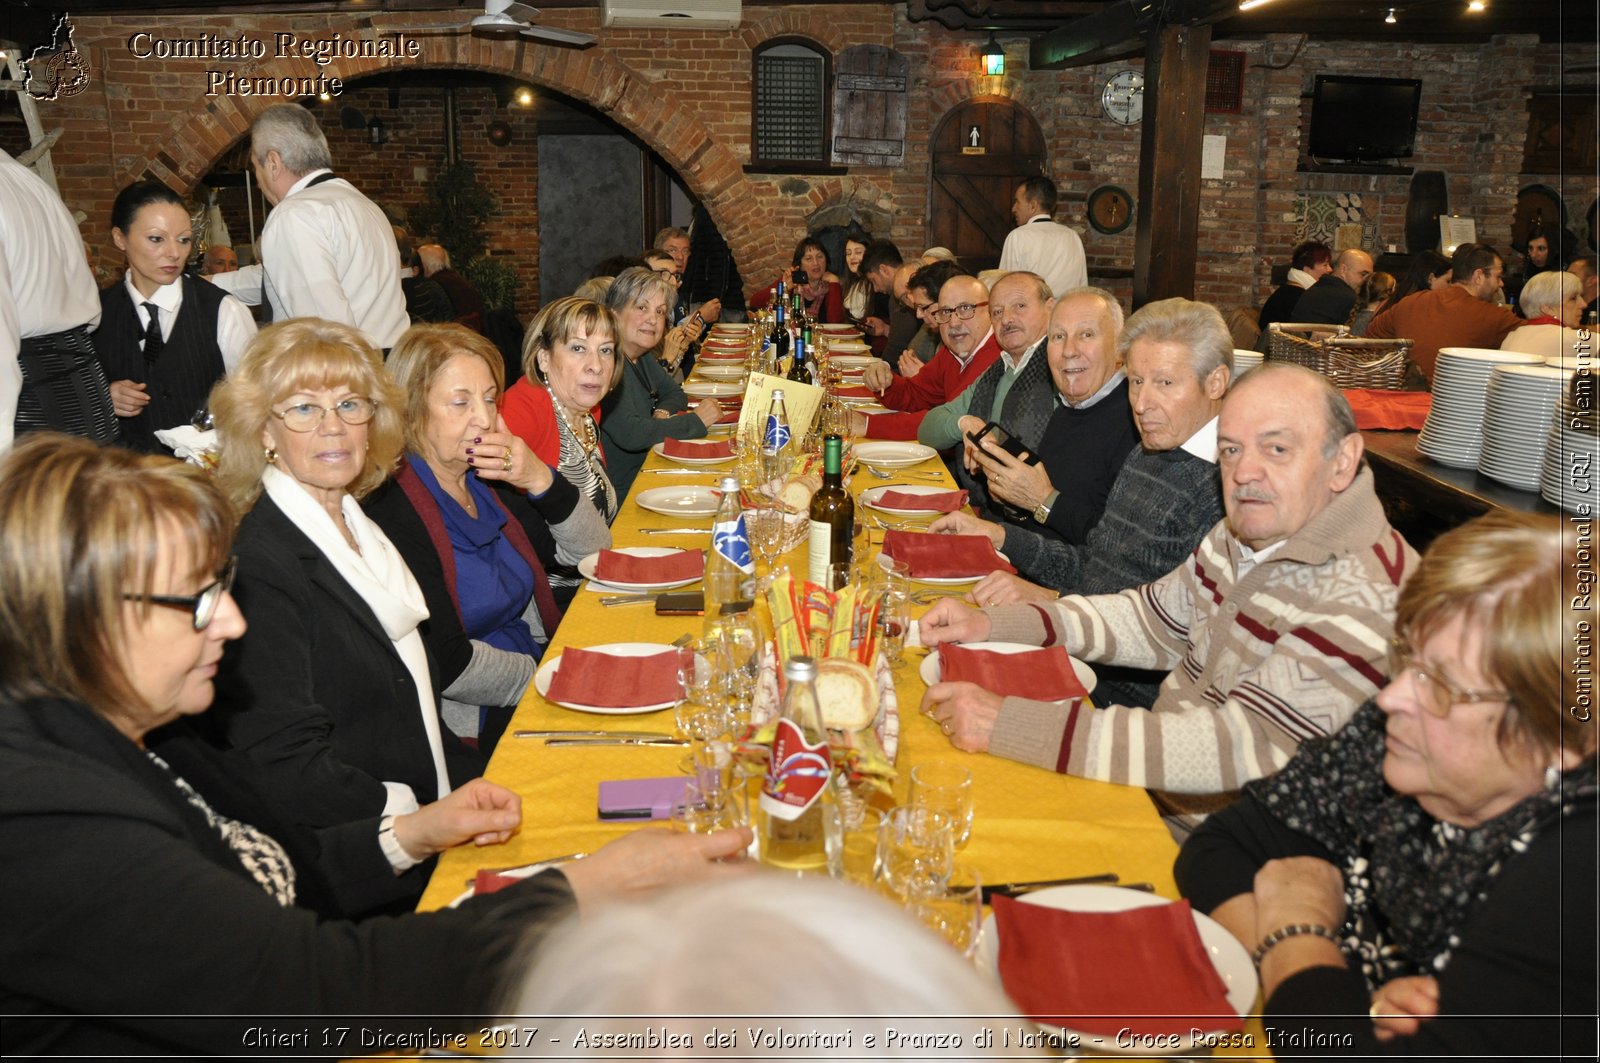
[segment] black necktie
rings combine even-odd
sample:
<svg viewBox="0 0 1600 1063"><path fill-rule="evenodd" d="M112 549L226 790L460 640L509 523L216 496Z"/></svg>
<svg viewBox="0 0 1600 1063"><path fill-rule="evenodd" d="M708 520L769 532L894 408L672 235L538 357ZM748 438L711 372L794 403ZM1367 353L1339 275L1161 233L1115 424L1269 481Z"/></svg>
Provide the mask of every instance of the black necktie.
<svg viewBox="0 0 1600 1063"><path fill-rule="evenodd" d="M148 321L143 340L143 354L146 362L153 362L161 355L164 344L159 318L158 306L150 302L144 302L143 306L148 316Z"/></svg>

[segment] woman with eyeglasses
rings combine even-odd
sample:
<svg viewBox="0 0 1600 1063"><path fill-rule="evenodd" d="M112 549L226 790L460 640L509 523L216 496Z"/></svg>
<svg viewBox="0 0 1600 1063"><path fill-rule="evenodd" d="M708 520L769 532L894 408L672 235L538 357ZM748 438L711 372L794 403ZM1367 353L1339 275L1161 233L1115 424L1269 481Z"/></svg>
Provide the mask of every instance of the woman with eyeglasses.
<svg viewBox="0 0 1600 1063"><path fill-rule="evenodd" d="M521 697L575 587L577 561L611 544L609 529L597 511L564 476L553 470L508 429L499 409L504 372L499 352L488 339L459 324L415 325L399 338L385 366L405 398L406 453L392 478L363 501L363 509L390 537L423 591L430 617L420 627L444 693L440 711L448 728L464 738L475 738L480 752L491 753ZM559 589L550 574L558 569L569 578Z"/></svg>
<svg viewBox="0 0 1600 1063"><path fill-rule="evenodd" d="M632 267L619 273L607 294L606 304L617 320L616 346L621 355L621 380L601 404L600 430L609 477L619 495L626 496L651 447L667 438L686 439L703 438L722 416L721 407L713 397L699 400L691 409L687 395L651 354L666 331L667 309L676 295L670 284L645 267Z"/></svg>
<svg viewBox="0 0 1600 1063"><path fill-rule="evenodd" d="M233 509L211 478L193 466L49 433L30 437L0 461L0 843L6 853L0 899L0 1007L7 1053L107 1059L256 1056L283 1050L339 1055L338 1040L322 1041L321 1028L357 1025L390 1036L475 1029L494 1005L497 986L523 968L528 933L574 908L719 871L706 861L738 854L751 840L747 830L698 837L648 829L620 838L585 858L445 911L351 921L397 893L394 854L413 859L459 844L503 843L521 824L518 795L479 778L415 812L305 832L260 788L260 767L238 753L219 751L195 728L211 704L219 659L230 640L257 638L228 590ZM269 1041L266 1035L310 1026L310 1039Z"/></svg>
<svg viewBox="0 0 1600 1063"><path fill-rule="evenodd" d="M1341 1054L1594 1057L1596 974L1596 739L1587 680L1593 629L1583 584L1575 601L1562 587L1587 547L1555 517L1495 513L1437 538L1399 596L1390 682L1335 735L1308 740L1279 774L1247 785L1241 801L1208 819L1184 845L1175 870L1181 891L1256 952L1268 1021L1289 1016L1310 1033L1334 1035Z"/></svg>
<svg viewBox="0 0 1600 1063"><path fill-rule="evenodd" d="M430 616L425 597L399 551L358 504L386 479L403 454L405 401L373 347L352 327L317 319L293 319L262 330L235 371L212 394L211 405L221 445L216 479L240 513L237 598L252 631L230 649L220 677L219 722L229 742L261 765L271 794L296 822L316 828L414 811L481 773L485 760L440 722L440 691L419 626ZM412 875L419 895L426 875Z"/></svg>

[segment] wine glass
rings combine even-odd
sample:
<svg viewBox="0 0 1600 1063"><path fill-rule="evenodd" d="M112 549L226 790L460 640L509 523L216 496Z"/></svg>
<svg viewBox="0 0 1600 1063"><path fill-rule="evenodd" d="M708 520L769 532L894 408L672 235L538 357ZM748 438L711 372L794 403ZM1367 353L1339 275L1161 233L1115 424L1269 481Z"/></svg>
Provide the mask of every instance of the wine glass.
<svg viewBox="0 0 1600 1063"><path fill-rule="evenodd" d="M735 720L743 721L748 719L759 673L761 645L754 617L750 611L718 617L718 660L728 698L731 703L731 715Z"/></svg>
<svg viewBox="0 0 1600 1063"><path fill-rule="evenodd" d="M964 864L953 865L947 881L940 883L930 881L919 883L905 901L906 908L914 916L945 939L967 959L972 959L976 954L982 927L982 899L981 880L976 870Z"/></svg>
<svg viewBox="0 0 1600 1063"><path fill-rule="evenodd" d="M891 811L883 820L880 828L878 852L878 877L881 887L890 895L904 902L920 893L925 893L948 883L954 863L954 831L949 816L933 809L903 806Z"/></svg>
<svg viewBox="0 0 1600 1063"><path fill-rule="evenodd" d="M891 668L897 668L904 663L904 647L906 634L910 624L910 595L904 590L880 584L879 607L877 622L880 649Z"/></svg>
<svg viewBox="0 0 1600 1063"><path fill-rule="evenodd" d="M957 849L964 848L970 837L974 814L972 774L967 768L947 761L931 761L918 764L911 770L910 803L913 807L931 808L947 814L951 819L955 834L954 843Z"/></svg>
<svg viewBox="0 0 1600 1063"><path fill-rule="evenodd" d="M762 504L745 511L747 529L758 557L765 565L767 572L766 580L758 586L758 591L770 585L776 560L781 553L785 529L785 514L774 505Z"/></svg>

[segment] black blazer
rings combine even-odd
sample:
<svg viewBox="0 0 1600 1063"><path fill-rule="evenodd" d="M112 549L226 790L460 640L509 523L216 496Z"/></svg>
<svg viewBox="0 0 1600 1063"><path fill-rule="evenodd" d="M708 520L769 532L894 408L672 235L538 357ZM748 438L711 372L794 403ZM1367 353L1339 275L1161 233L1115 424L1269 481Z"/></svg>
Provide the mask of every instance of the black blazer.
<svg viewBox="0 0 1600 1063"><path fill-rule="evenodd" d="M275 821L275 812L250 785L250 766L193 738L184 720L147 735L148 744L219 813L263 829L284 845L296 867L297 904L282 908L245 871L232 851L164 771L96 712L69 700L36 699L0 705L0 946L0 1004L7 1050L20 1055L63 1054L109 1059L160 1052L210 1056L256 1054L244 1038L249 1028L320 1028L326 1023L265 1016L476 1015L492 1009L495 990L525 940L524 929L566 911L572 898L564 877L553 872L451 911L351 922L336 917L328 898L392 875L377 844L375 819L313 837ZM426 1020L365 1020L392 1030L420 1029ZM290 1051L312 1054L324 1045L316 1034Z"/></svg>
<svg viewBox="0 0 1600 1063"><path fill-rule="evenodd" d="M413 679L371 610L322 553L265 494L242 521L236 546L239 568L234 593L250 629L228 648L218 680L216 715L228 742L261 765L269 795L302 825L323 827L380 814L387 798L384 780L409 784L422 805L436 799L436 778ZM441 724L441 734L452 788L483 773L484 759Z"/></svg>

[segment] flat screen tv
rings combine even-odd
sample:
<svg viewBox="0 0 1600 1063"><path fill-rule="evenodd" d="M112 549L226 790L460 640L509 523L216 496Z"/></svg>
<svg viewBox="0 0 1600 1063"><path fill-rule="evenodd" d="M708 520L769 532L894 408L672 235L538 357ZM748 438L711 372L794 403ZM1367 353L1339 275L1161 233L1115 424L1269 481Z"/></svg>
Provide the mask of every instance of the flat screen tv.
<svg viewBox="0 0 1600 1063"><path fill-rule="evenodd" d="M1309 153L1313 158L1361 161L1406 158L1413 154L1422 81L1415 79L1325 75L1315 77L1309 138Z"/></svg>

